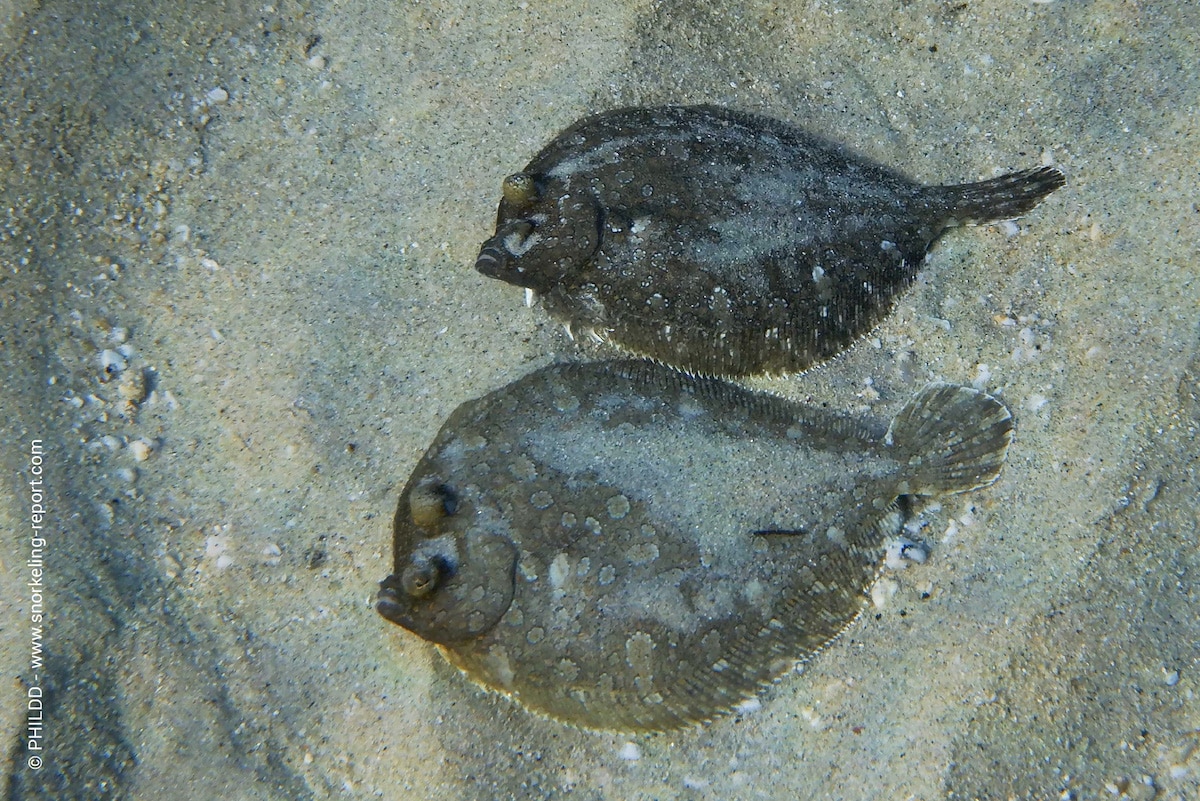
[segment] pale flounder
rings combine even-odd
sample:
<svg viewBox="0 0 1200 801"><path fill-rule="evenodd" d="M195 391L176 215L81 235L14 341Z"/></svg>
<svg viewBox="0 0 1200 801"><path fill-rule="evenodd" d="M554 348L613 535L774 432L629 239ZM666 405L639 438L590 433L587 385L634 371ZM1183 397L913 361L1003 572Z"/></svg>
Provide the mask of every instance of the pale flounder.
<svg viewBox="0 0 1200 801"><path fill-rule="evenodd" d="M921 390L889 425L839 416L711 379L692 378L646 361L551 365L455 410L403 489L395 520L395 573L382 582L377 607L382 616L441 646L446 657L476 681L542 713L583 727L631 731L669 729L725 712L835 637L858 616L884 556L882 543L904 523L898 496L964 492L990 483L998 476L1011 435L1011 417L1001 402L969 388L940 384Z"/></svg>
<svg viewBox="0 0 1200 801"><path fill-rule="evenodd" d="M483 244L475 266L480 272L540 294L548 311L571 329L609 341L623 349L699 375L730 375L799 372L840 352L879 323L916 276L932 243L950 226L1019 217L1064 183L1063 174L1053 167L1036 168L977 183L949 186L923 186L894 171L853 156L829 142L774 119L708 106L619 109L581 120L557 136L521 171L505 179L494 236Z"/></svg>

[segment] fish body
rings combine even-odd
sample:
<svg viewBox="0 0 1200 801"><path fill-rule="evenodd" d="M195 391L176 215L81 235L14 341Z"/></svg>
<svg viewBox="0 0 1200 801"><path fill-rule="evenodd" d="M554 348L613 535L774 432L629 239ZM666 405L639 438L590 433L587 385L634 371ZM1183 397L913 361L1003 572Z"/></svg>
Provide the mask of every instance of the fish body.
<svg viewBox="0 0 1200 801"><path fill-rule="evenodd" d="M923 186L892 170L860 159L824 139L777 120L711 106L618 109L581 120L558 135L520 172L505 178L494 235L483 244L475 265L481 273L531 290L570 331L586 332L626 350L695 374L728 376L800 372L837 354L875 327L894 306L896 296L912 283L932 244L951 226L1019 217L1064 183L1062 172L1048 166L958 186Z"/></svg>
<svg viewBox="0 0 1200 801"><path fill-rule="evenodd" d="M628 731L665 730L712 718L728 710L836 637L860 613L884 557L883 541L901 530L904 520L898 496L958 493L988 484L998 476L1011 435L1011 417L1001 402L969 388L933 384L914 397L891 423L847 418L712 379L696 378L644 361L551 365L457 409L441 429L401 493L394 528L394 572L382 582L376 608L385 618L440 646L446 657L475 681L546 715L587 728Z"/></svg>

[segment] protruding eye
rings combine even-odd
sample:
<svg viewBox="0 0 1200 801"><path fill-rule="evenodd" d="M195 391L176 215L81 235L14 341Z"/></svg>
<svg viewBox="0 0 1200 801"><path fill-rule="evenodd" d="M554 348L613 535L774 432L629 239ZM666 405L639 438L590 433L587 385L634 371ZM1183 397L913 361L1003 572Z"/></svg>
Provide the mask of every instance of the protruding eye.
<svg viewBox="0 0 1200 801"><path fill-rule="evenodd" d="M444 517L455 514L459 505L457 495L452 487L436 479L432 479L416 486L410 494L409 499L410 513L414 524L425 529L432 526Z"/></svg>
<svg viewBox="0 0 1200 801"><path fill-rule="evenodd" d="M410 598L417 599L426 598L436 590L442 578L442 571L441 566L436 559L422 559L407 566L400 576L400 584L402 589Z"/></svg>
<svg viewBox="0 0 1200 801"><path fill-rule="evenodd" d="M502 192L505 200L518 207L525 207L538 199L539 193L534 178L527 173L516 173L505 178L502 185Z"/></svg>

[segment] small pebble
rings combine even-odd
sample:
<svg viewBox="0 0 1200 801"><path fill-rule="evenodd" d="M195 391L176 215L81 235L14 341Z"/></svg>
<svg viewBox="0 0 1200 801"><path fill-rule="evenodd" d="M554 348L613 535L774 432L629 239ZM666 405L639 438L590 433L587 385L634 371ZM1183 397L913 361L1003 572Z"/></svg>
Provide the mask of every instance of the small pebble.
<svg viewBox="0 0 1200 801"><path fill-rule="evenodd" d="M160 565L164 574L169 578L173 579L177 577L181 570L181 566L178 561L169 555L165 555L160 560Z"/></svg>
<svg viewBox="0 0 1200 801"><path fill-rule="evenodd" d="M306 60L309 67L315 70L321 70L325 68L327 64L327 61L325 57L320 55L315 55Z"/></svg>
<svg viewBox="0 0 1200 801"><path fill-rule="evenodd" d="M1048 405L1050 401L1046 396L1036 393L1034 393L1027 398L1025 404L1026 409L1032 412L1038 412Z"/></svg>
<svg viewBox="0 0 1200 801"><path fill-rule="evenodd" d="M117 350L105 349L99 354L99 361L102 372L102 380L106 380L110 377L117 375L127 367L127 361Z"/></svg>
<svg viewBox="0 0 1200 801"><path fill-rule="evenodd" d="M819 731L826 729L828 727L825 721L819 713L812 706L805 706L800 709L801 716L808 724L812 730Z"/></svg>
<svg viewBox="0 0 1200 801"><path fill-rule="evenodd" d="M205 558L212 559L217 569L223 570L231 566L234 561L232 556L229 552L229 545L227 537L219 535L211 535L205 538Z"/></svg>
<svg viewBox="0 0 1200 801"><path fill-rule="evenodd" d="M914 562L918 564L923 564L927 561L929 549L922 543L916 542L906 537L896 537L887 543L885 553L885 565L892 570L901 570L906 568L909 562Z"/></svg>
<svg viewBox="0 0 1200 801"><path fill-rule="evenodd" d="M899 583L893 579L884 577L875 582L871 589L871 597L872 603L875 609L880 610L884 609L896 594L899 588Z"/></svg>
<svg viewBox="0 0 1200 801"><path fill-rule="evenodd" d="M220 87L215 87L207 92L206 97L207 102L211 105L221 105L227 102L229 98L228 92L224 89Z"/></svg>
<svg viewBox="0 0 1200 801"><path fill-rule="evenodd" d="M281 549L276 543L271 543L263 548L262 553L265 563L269 565L277 565L281 562L282 553Z"/></svg>
<svg viewBox="0 0 1200 801"><path fill-rule="evenodd" d="M146 461L150 456L154 449L154 443L144 439L137 439L129 443L128 447L135 460L139 462Z"/></svg>
<svg viewBox="0 0 1200 801"><path fill-rule="evenodd" d="M628 761L636 761L640 759L641 755L641 751L638 745L632 742L626 742L622 747L619 753L621 759Z"/></svg>
<svg viewBox="0 0 1200 801"><path fill-rule="evenodd" d="M1125 793L1127 797L1133 801L1152 801L1158 794L1158 789L1154 782L1153 778L1147 775L1143 775L1140 780L1132 781Z"/></svg>
<svg viewBox="0 0 1200 801"><path fill-rule="evenodd" d="M1171 766L1172 776L1181 771L1186 774L1187 770L1186 764L1196 752L1198 744L1197 739L1193 736L1185 735L1171 750L1167 757Z"/></svg>
<svg viewBox="0 0 1200 801"><path fill-rule="evenodd" d="M124 373L118 386L118 396L126 405L138 406L146 397L146 383L144 370L134 369Z"/></svg>

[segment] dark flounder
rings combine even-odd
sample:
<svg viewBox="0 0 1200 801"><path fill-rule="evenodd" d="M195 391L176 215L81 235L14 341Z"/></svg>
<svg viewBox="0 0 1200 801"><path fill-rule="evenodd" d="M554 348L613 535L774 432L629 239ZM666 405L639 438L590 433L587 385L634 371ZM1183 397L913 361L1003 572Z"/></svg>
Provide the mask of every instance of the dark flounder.
<svg viewBox="0 0 1200 801"><path fill-rule="evenodd" d="M709 106L622 109L581 120L560 134L520 172L505 179L495 235L483 245L475 266L481 272L540 294L549 312L572 329L608 340L624 349L694 373L722 375L799 372L838 353L872 329L892 309L896 295L911 284L933 242L950 226L1017 217L1065 182L1058 169L1044 167L959 186L922 186L894 171L852 157L839 148L783 122Z"/></svg>
<svg viewBox="0 0 1200 801"><path fill-rule="evenodd" d="M887 427L838 416L710 379L695 379L646 361L550 366L455 410L402 491L395 520L394 573L382 582L376 608L385 618L441 646L446 657L474 680L547 715L588 728L657 731L708 719L733 707L836 636L859 615L883 557L881 543L904 523L897 496L965 492L995 480L1011 437L1011 416L999 401L969 388L933 384L917 395Z"/></svg>

